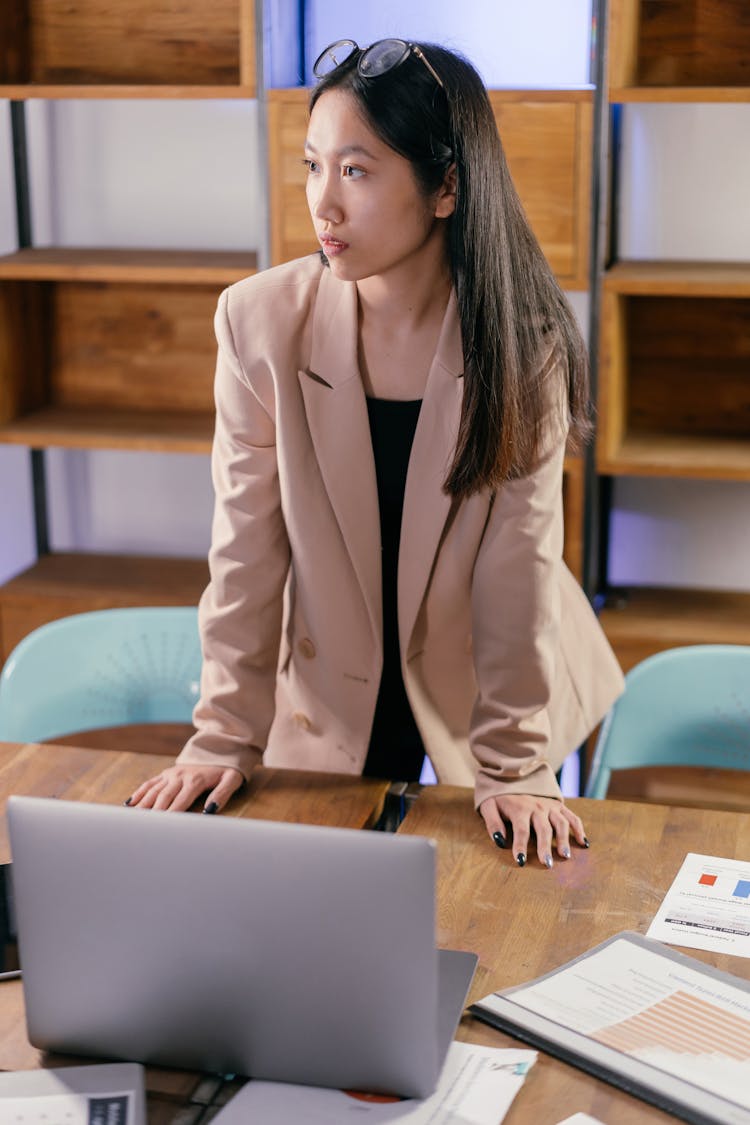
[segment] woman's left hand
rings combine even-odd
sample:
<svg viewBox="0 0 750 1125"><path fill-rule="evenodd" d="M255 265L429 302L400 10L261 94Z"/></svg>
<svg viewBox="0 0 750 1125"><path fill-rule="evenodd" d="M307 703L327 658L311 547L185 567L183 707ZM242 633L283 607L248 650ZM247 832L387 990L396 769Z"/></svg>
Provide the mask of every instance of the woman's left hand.
<svg viewBox="0 0 750 1125"><path fill-rule="evenodd" d="M541 863L549 868L553 866L553 836L555 840L555 849L559 857L569 860L571 837L582 847L589 847L582 821L559 799L522 794L488 797L479 807L489 835L497 846L503 848L512 846L514 856L519 866L524 866L527 859L529 841L532 829L536 837L537 854ZM512 841L508 831L508 823L512 831Z"/></svg>

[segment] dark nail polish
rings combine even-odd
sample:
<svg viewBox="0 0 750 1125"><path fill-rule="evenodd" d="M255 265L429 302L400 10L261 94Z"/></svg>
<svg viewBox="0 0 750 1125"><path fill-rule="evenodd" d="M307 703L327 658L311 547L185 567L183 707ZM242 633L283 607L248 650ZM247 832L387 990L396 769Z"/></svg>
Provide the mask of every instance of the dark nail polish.
<svg viewBox="0 0 750 1125"><path fill-rule="evenodd" d="M525 866L526 860L526 856L524 852L519 852L516 856L517 865L521 867Z"/></svg>
<svg viewBox="0 0 750 1125"><path fill-rule="evenodd" d="M218 810L218 804L214 801L210 801L204 808L203 813L206 815L211 815L215 814Z"/></svg>
<svg viewBox="0 0 750 1125"><path fill-rule="evenodd" d="M505 849L507 846L507 842L504 836L500 831L496 831L493 835L493 839L498 848Z"/></svg>
<svg viewBox="0 0 750 1125"><path fill-rule="evenodd" d="M590 843L587 837L584 837L584 841L583 841L585 849L590 847Z"/></svg>
<svg viewBox="0 0 750 1125"><path fill-rule="evenodd" d="M128 806L131 804L132 798L133 797L128 797L123 803L124 806Z"/></svg>

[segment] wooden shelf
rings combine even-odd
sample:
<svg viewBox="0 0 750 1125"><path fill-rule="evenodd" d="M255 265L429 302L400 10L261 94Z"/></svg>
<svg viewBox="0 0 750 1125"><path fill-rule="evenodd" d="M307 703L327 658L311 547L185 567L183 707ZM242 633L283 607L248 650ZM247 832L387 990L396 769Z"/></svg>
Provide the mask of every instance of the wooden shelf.
<svg viewBox="0 0 750 1125"><path fill-rule="evenodd" d="M255 254L54 249L24 251L0 259L0 441L40 448L52 446L204 453L210 449L214 415L213 380L216 347L211 325L220 289L256 270Z"/></svg>
<svg viewBox="0 0 750 1125"><path fill-rule="evenodd" d="M604 276L602 303L597 467L603 473L741 480L750 480L750 265L717 263L629 263L621 263Z"/></svg>
<svg viewBox="0 0 750 1125"><path fill-rule="evenodd" d="M0 10L0 97L13 99L36 98L132 97L145 98L254 97L256 84L254 0L215 0L209 5L200 0L180 0L177 12L173 0L130 0L126 5L98 0L13 0Z"/></svg>
<svg viewBox="0 0 750 1125"><path fill-rule="evenodd" d="M641 260L616 262L604 275L603 284L605 291L626 295L665 296L750 297L750 263L736 262Z"/></svg>
<svg viewBox="0 0 750 1125"><path fill-rule="evenodd" d="M694 87L618 87L609 89L609 102L614 103L743 103L750 101L750 87L722 87L696 86Z"/></svg>
<svg viewBox="0 0 750 1125"><path fill-rule="evenodd" d="M195 605L208 581L207 560L60 553L44 556L33 566L0 587L0 659L4 660L12 649L28 632L42 624L71 614L106 608L147 605Z"/></svg>
<svg viewBox="0 0 750 1125"><path fill-rule="evenodd" d="M702 438L697 436L691 438L677 435L625 435L610 452L599 443L597 453L597 466L600 473L614 475L648 476L707 480L750 481L750 441Z"/></svg>
<svg viewBox="0 0 750 1125"><path fill-rule="evenodd" d="M685 590L669 588L636 588L612 594L600 615L600 621L625 672L648 656L668 648L697 644L750 644L750 593Z"/></svg>
<svg viewBox="0 0 750 1125"><path fill-rule="evenodd" d="M0 257L0 279L59 281L132 282L227 285L257 271L257 254L252 251L202 251L102 248L52 248L26 249Z"/></svg>
<svg viewBox="0 0 750 1125"><path fill-rule="evenodd" d="M609 22L609 96L611 101L736 102L750 101L750 25L744 0L611 0Z"/></svg>
<svg viewBox="0 0 750 1125"><path fill-rule="evenodd" d="M513 178L533 228L562 287L571 290L588 290L588 263L593 93L589 87L564 90L492 90L490 96ZM272 89L268 95L269 165L272 262L278 263L318 250L305 199L305 171L301 158L307 126L308 89Z"/></svg>
<svg viewBox="0 0 750 1125"><path fill-rule="evenodd" d="M86 449L107 449L201 454L210 453L215 416L210 411L191 413L173 411L97 410L84 407L49 406L26 414L14 421L0 427L0 442L41 449L51 447Z"/></svg>

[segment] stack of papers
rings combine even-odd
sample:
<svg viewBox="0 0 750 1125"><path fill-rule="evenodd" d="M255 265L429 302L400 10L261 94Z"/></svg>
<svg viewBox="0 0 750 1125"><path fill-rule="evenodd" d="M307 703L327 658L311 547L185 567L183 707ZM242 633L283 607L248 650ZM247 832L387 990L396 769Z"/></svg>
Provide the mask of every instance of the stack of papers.
<svg viewBox="0 0 750 1125"><path fill-rule="evenodd" d="M288 1125L292 1121L304 1121L306 1125L343 1125L347 1122L367 1121L372 1125L394 1122L407 1125L499 1125L523 1083L525 1075L536 1059L536 1051L489 1048L455 1042L450 1047L435 1094L426 1099L402 1099L315 1087L250 1080L214 1119L212 1125L246 1125L250 1121L262 1121L264 1125Z"/></svg>

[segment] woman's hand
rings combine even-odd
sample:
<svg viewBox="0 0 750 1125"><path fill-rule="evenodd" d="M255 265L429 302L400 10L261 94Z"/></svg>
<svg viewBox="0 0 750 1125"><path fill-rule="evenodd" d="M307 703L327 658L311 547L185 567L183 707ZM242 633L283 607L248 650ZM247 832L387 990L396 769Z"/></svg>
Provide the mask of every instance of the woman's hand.
<svg viewBox="0 0 750 1125"><path fill-rule="evenodd" d="M570 836L582 847L589 847L582 821L561 800L522 794L492 797L483 801L479 808L489 834L495 844L502 848L512 846L508 831L508 822L512 831L512 845L514 857L519 866L525 866L531 830L535 833L539 861L548 868L553 866L553 834L557 853L561 858L570 859Z"/></svg>
<svg viewBox="0 0 750 1125"><path fill-rule="evenodd" d="M232 794L243 784L244 778L240 771L231 767L177 764L162 771L139 786L125 804L132 807L151 808L163 810L183 811L189 808L201 793L208 791L204 806L203 813L216 813L225 805Z"/></svg>

